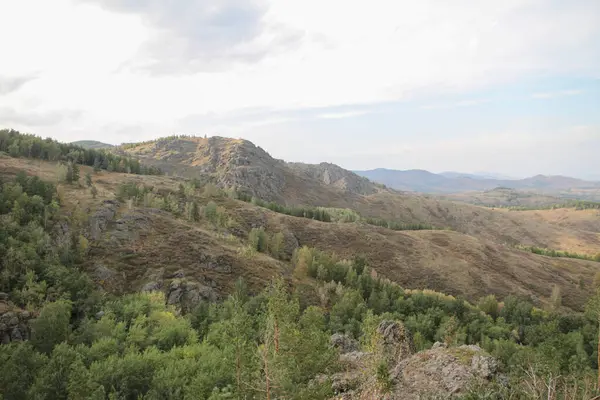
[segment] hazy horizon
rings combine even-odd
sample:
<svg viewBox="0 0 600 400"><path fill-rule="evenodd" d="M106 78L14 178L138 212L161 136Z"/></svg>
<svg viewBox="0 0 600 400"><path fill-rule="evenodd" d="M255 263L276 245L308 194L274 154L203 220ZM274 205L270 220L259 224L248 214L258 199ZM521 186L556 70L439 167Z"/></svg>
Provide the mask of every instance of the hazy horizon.
<svg viewBox="0 0 600 400"><path fill-rule="evenodd" d="M50 2L23 0L1 3L0 48L5 56L0 66L0 126L67 141L96 140L112 143L142 141L175 133L246 138L279 159L313 163L327 161L355 171L378 168L460 172L487 171L509 176L560 175L600 180L600 45L600 2L593 0L560 1L514 0L502 2L455 1L418 2L379 0L371 2L333 1L229 0L215 4L202 0L171 1L61 0ZM37 29L23 29L22 20Z"/></svg>

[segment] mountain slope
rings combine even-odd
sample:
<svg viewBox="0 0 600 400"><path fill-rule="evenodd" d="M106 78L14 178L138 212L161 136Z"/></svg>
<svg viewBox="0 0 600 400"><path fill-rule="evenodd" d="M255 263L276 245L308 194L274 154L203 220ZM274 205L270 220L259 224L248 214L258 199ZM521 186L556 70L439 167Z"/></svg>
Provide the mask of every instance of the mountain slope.
<svg viewBox="0 0 600 400"><path fill-rule="evenodd" d="M147 164L157 166L168 173L192 178L199 178L212 181L224 187L233 187L264 200L281 202L289 204L304 204L327 205L332 198L376 193L382 190L380 186L366 179L332 164L323 163L318 165L310 165L298 163L288 163L273 158L261 148L246 140L217 137L204 138L188 137L171 137L151 142L126 146L118 150L140 158Z"/></svg>
<svg viewBox="0 0 600 400"><path fill-rule="evenodd" d="M156 193L177 192L182 179L168 176L143 176L103 171L92 176L99 193L95 199L85 188L72 185L60 185L65 207L69 211L90 209L92 213L91 225L97 220L102 233L90 235L90 252L84 268L107 290L118 292L134 291L154 287L171 290L165 283L177 276L184 276L197 296L197 291L210 298L231 293L236 277L243 276L253 291L259 290L275 275L291 276L290 265L260 253L250 257L242 251L250 231L256 227L262 227L271 235L280 231L285 239L284 252L290 257L294 249L304 245L336 253L341 259L363 254L377 274L412 289L433 289L456 295L462 295L473 301L490 293L502 298L509 294L531 296L538 305L547 304L554 284L558 285L563 293L563 304L569 308L580 309L591 292L591 285L580 285L591 281L600 268L600 263L564 258L551 258L517 250L497 239L492 232L498 228L502 234L527 237L530 231L548 229L548 233L574 239L579 232L540 221L530 226L516 226L512 231L505 226L518 221L504 218L510 214L468 206L467 211L486 211L490 213L469 214L464 217L473 221L470 234L453 231L430 231L398 232L361 223L328 223L285 215L223 196L195 195L202 208L212 201L227 217L227 226L220 228L206 220L191 222L168 212L145 206L141 201L130 206L114 200L119 187L126 183L151 186L157 189ZM3 161L0 175L15 175L20 169L48 180L55 178L55 163L9 158ZM411 202L403 205L416 219L422 211L443 212L426 208L433 204L427 199L415 197L416 202L426 201L421 211ZM369 206L372 212L386 203L370 203L375 195L363 196L361 207ZM449 211L459 218L464 209L457 205ZM91 168L82 166L82 173L91 172ZM537 235L529 238L531 242L539 241ZM439 207L448 207L454 203L446 202ZM392 202L394 210L401 207ZM391 199L399 195L388 193ZM107 214L107 207L115 210Z"/></svg>
<svg viewBox="0 0 600 400"><path fill-rule="evenodd" d="M125 146L117 150L141 158L144 164L156 165L170 174L214 182L223 187L235 187L261 199L291 205L306 205L356 209L363 217L382 218L408 224L426 224L441 228L447 227L465 234L502 244L535 246L591 254L600 253L600 237L595 233L568 227L560 227L520 213L506 213L467 204L462 204L430 197L387 190L335 165L324 163L317 165L290 163L272 158L269 154L249 141L216 137L207 138L171 137L151 142ZM434 175L426 171L411 171L414 177ZM439 180L448 179L436 176Z"/></svg>

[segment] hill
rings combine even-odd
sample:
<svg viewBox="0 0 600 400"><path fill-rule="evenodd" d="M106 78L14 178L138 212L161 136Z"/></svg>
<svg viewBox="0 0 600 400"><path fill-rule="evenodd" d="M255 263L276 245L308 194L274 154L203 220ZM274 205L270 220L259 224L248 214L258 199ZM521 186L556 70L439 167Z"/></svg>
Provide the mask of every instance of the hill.
<svg viewBox="0 0 600 400"><path fill-rule="evenodd" d="M542 193L557 194L573 190L590 190L596 193L600 193L600 182L591 182L563 176L549 176L539 175L528 178L515 180L497 179L492 179L470 175L452 174L436 174L421 170L404 170L375 169L364 171L354 171L359 175L398 190L406 190L427 193L452 193L470 191L480 191L491 190L497 187L505 187L513 189L522 189L538 191Z"/></svg>
<svg viewBox="0 0 600 400"><path fill-rule="evenodd" d="M553 226L525 216L511 213L500 213L493 210L431 197L388 190L357 175L332 164L324 163L317 165L290 163L275 159L249 141L216 137L208 138L172 137L150 142L126 146L116 149L128 156L139 157L142 163L155 166L172 175L197 179L203 182L212 182L223 188L234 188L266 201L273 201L281 204L332 207L355 210L366 218L382 218L407 224L425 224L440 228L449 228L455 231L498 243L513 245L519 244L594 254L600 252L600 237L589 232ZM412 171L418 176L429 176L428 171Z"/></svg>
<svg viewBox="0 0 600 400"><path fill-rule="evenodd" d="M81 140L79 141L71 142L71 144L82 147L86 149L105 149L114 147L114 145L101 142L93 140Z"/></svg>
<svg viewBox="0 0 600 400"><path fill-rule="evenodd" d="M546 235L554 234L571 250L600 252L599 234L547 223L532 216L529 226L512 218L522 213L497 212L473 207L474 214L465 216L471 223L470 232L440 231L396 231L360 223L329 223L279 214L252 204L220 196L198 194L199 204L205 205L212 200L227 218L227 224L216 230L210 221L198 225L144 205L141 198L132 209L122 202L114 201L123 185L132 184L157 188L159 193L176 192L183 180L177 177L147 176L103 172L95 176L94 181L99 193L95 199L84 189L61 185L66 208L73 210L93 210L91 225L97 224L102 232L93 240L87 267L90 275L101 277L106 288L119 292L142 289L145 285L159 283L181 270L187 278L208 288L207 292L219 297L231 292L236 277L244 277L253 289L258 290L274 275L292 273L287 264L261 255L248 259L240 249L253 228L261 226L269 233L283 232L286 257L290 258L295 247L308 246L335 253L346 259L362 253L377 273L408 288L437 290L475 300L491 292L501 298L511 294L531 296L542 304L549 299L553 285L559 285L563 294L563 305L579 309L589 294L588 287L579 282L591 282L596 272L600 270L600 263L571 259L546 257L518 250L504 243L532 234L528 231L547 229ZM2 176L14 176L20 169L48 180L55 176L55 167L52 163L27 162L9 157L0 170ZM508 235L504 224L517 225L503 243L487 230L499 230L501 234ZM523 243L543 246L539 238L534 237ZM458 219L461 215L461 207L447 211ZM92 169L83 167L84 173Z"/></svg>
<svg viewBox="0 0 600 400"><path fill-rule="evenodd" d="M224 187L233 187L263 200L294 204L326 205L333 199L341 199L345 196L366 195L382 191L381 186L332 164L309 165L298 163L287 163L273 158L261 148L246 140L217 137L204 138L190 137L171 137L149 142L123 146L117 150L131 156L139 157L142 162L158 167L169 174L209 181Z"/></svg>
<svg viewBox="0 0 600 400"><path fill-rule="evenodd" d="M264 397L321 399L378 397L385 390L400 398L452 392L479 398L486 392L531 390L532 383L547 379L545 370L565 376L555 383L562 389L574 383L591 393L589 370L596 367L597 315L578 313L594 292L593 281L600 268L600 262L541 255L515 248L510 243L551 243L592 252L598 244L594 225L583 225L592 209L568 217L568 224L525 213L514 213L384 190L330 164L290 166L245 143L220 140L198 152L190 152L181 164L171 163L170 175L141 175L151 169L142 164L137 174L124 173L129 169L75 164L74 153L64 150L59 161L47 161L45 151L36 159L4 156L0 162L0 267L0 357L3 361L0 392L4 398L105 398L107 393L119 398L181 398L182 391L196 398ZM303 201L324 201L327 208L292 208L256 200L227 186L232 178L245 191L256 174L242 171L273 167L293 179ZM457 230L395 230L372 225L365 215L396 220L445 223ZM163 154L145 153L145 161L178 156L184 153L168 143ZM286 184L273 188L263 183L260 190L285 198L293 193ZM498 373L509 374L500 386L488 380ZM541 368L527 375L521 372L533 363ZM336 203L354 206L352 210L332 208Z"/></svg>

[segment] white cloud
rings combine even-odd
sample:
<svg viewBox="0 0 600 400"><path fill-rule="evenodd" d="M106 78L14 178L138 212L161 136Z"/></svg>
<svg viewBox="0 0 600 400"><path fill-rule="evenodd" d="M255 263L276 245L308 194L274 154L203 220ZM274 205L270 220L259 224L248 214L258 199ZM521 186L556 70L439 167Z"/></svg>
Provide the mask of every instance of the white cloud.
<svg viewBox="0 0 600 400"><path fill-rule="evenodd" d="M489 99L474 99L472 100L464 100L452 103L444 104L436 104L426 105L419 108L426 110L444 109L448 109L458 107L466 107L479 105L491 102Z"/></svg>
<svg viewBox="0 0 600 400"><path fill-rule="evenodd" d="M348 111L348 112L326 113L320 114L316 117L326 119L339 119L350 118L365 115L371 113L368 111Z"/></svg>
<svg viewBox="0 0 600 400"><path fill-rule="evenodd" d="M563 90L563 91L536 93L535 93L531 95L531 98L538 99L548 99L566 96L572 96L581 94L585 92L584 90Z"/></svg>
<svg viewBox="0 0 600 400"><path fill-rule="evenodd" d="M145 126L138 135L143 140L162 131L167 135L186 115L211 113L226 116L248 108L293 109L376 103L411 98L421 94L460 93L483 86L503 83L537 74L596 74L600 67L600 48L596 45L600 32L600 15L597 0L570 2L555 7L542 0L479 1L469 0L418 2L406 0L374 0L368 3L350 0L266 0L257 13L248 13L255 20L241 34L220 42L219 61L236 54L231 63L213 68L195 68L214 50L209 44L194 42L203 29L194 30L196 13L176 10L166 16L134 8L122 9L119 2L112 1L113 7L101 7L94 1L58 0L54 1L21 0L0 2L0 49L3 59L0 65L0 76L37 76L34 80L0 97L0 107L15 109L22 114L31 110L44 114L70 110L82 110L76 125L71 121L46 126L29 124L24 120L14 126L67 140L77 133L119 143L121 133L104 127ZM244 40L246 34L259 49L260 57L248 57L239 63L239 40ZM156 43L157 36L181 46L175 53L148 52ZM168 64L161 76L136 68L147 63ZM277 32L298 32L297 40L279 42ZM323 113L322 118L350 118L355 113ZM467 100L452 105L458 108L478 104L482 100ZM247 3L230 0L234 16L245 17L234 8ZM147 4L164 9L166 3L153 1ZM220 122L226 130L231 125L225 120ZM25 20L32 29L22 28ZM0 126L11 121L0 120Z"/></svg>

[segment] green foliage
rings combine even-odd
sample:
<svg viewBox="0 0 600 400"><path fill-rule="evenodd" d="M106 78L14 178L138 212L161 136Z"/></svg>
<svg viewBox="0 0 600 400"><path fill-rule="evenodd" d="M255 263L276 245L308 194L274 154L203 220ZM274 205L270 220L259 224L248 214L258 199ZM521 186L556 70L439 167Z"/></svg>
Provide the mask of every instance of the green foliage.
<svg viewBox="0 0 600 400"><path fill-rule="evenodd" d="M387 220L379 218L368 218L364 220L368 224L382 227L397 231L410 230L433 230L440 229L428 224L418 223L402 223L394 221Z"/></svg>
<svg viewBox="0 0 600 400"><path fill-rule="evenodd" d="M87 187L92 187L93 184L91 175L88 171L85 175L85 183Z"/></svg>
<svg viewBox="0 0 600 400"><path fill-rule="evenodd" d="M77 145L60 143L49 138L45 139L34 135L24 134L14 130L1 129L0 134L0 152L7 152L13 157L25 157L51 161L60 161L72 164L68 183L77 182L79 178L78 164L93 166L96 172L102 169L112 171L139 174L157 175L162 173L157 167L141 165L138 160L132 158L114 154L104 149L86 149Z"/></svg>
<svg viewBox="0 0 600 400"><path fill-rule="evenodd" d="M313 219L325 222L331 222L331 217L325 208L313 207L293 207L281 205L274 202L267 202L258 198L249 196L242 193L237 193L235 197L239 200L251 203L257 206L269 209L275 212L292 216Z"/></svg>
<svg viewBox="0 0 600 400"><path fill-rule="evenodd" d="M43 353L49 354L52 350L54 346L67 340L70 332L71 303L60 299L59 301L48 303L43 307L38 318L32 322L32 343L37 350Z"/></svg>
<svg viewBox="0 0 600 400"><path fill-rule="evenodd" d="M600 254L595 255L591 255L583 254L572 252L541 248L533 246L527 246L519 245L515 248L525 251L531 252L535 254L547 256L552 257L561 257L579 259L591 261L595 261L600 262Z"/></svg>
<svg viewBox="0 0 600 400"><path fill-rule="evenodd" d="M268 245L269 251L272 256L277 259L282 259L284 256L284 237L283 233L279 232L273 235L270 240Z"/></svg>
<svg viewBox="0 0 600 400"><path fill-rule="evenodd" d="M268 248L268 236L263 227L258 228L254 228L250 231L248 239L250 247L255 250L261 252L267 252Z"/></svg>

